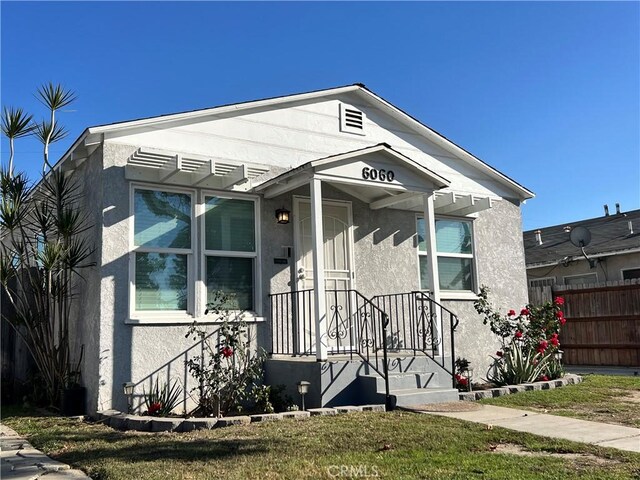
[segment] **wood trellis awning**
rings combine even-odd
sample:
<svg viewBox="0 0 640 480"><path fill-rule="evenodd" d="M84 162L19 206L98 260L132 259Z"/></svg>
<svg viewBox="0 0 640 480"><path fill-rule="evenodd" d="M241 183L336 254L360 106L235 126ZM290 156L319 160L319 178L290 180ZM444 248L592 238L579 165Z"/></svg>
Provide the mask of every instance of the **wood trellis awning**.
<svg viewBox="0 0 640 480"><path fill-rule="evenodd" d="M207 188L247 190L251 183L248 181L268 172L270 168L225 160L221 160L194 154L179 154L151 148L139 148L128 160L125 169L125 177L129 180L156 182L186 186Z"/></svg>

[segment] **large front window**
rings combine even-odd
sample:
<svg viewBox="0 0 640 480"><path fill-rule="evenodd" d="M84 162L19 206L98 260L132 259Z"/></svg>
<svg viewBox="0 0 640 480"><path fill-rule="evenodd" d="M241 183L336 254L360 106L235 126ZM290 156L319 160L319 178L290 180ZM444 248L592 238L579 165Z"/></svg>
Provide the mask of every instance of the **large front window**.
<svg viewBox="0 0 640 480"><path fill-rule="evenodd" d="M254 310L254 281L255 261L257 254L255 228L255 202L251 200L205 196L205 243L204 252L206 259L205 265L206 275L207 301L211 301L215 292L221 291L229 295L229 301L228 308L244 310Z"/></svg>
<svg viewBox="0 0 640 480"><path fill-rule="evenodd" d="M257 256L256 221L256 201L252 198L229 198L205 194L198 206L193 193L167 189L154 189L136 186L133 190L133 252L131 276L132 292L132 313L134 317L142 315L179 313L199 316L204 312L206 304L212 301L216 292L223 291L228 295L229 301L226 307L233 310L255 310L255 284ZM202 234L195 235L196 211L204 212L198 223ZM202 259L201 266L197 268L196 258Z"/></svg>
<svg viewBox="0 0 640 480"><path fill-rule="evenodd" d="M142 189L135 189L134 194L134 284L135 288L134 307L136 311L187 311L189 294L189 260L193 253L191 229L192 217L192 198L190 194Z"/></svg>
<svg viewBox="0 0 640 480"><path fill-rule="evenodd" d="M450 291L473 291L473 247L472 226L470 221L447 219L435 219L436 231L436 249L440 289ZM426 232L424 218L418 218L417 223L419 263L421 289L430 290L425 236Z"/></svg>

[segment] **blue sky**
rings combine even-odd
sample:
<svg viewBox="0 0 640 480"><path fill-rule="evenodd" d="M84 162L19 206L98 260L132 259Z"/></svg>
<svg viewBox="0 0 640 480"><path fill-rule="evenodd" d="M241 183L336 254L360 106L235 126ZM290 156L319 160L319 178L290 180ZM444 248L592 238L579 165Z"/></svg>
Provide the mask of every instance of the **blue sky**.
<svg viewBox="0 0 640 480"><path fill-rule="evenodd" d="M48 3L4 1L1 5L1 104L21 106L40 115L45 113L32 95L38 85L48 81L60 82L76 91L80 99L60 117L71 135L51 150L55 160L87 126L360 82L536 193L522 208L525 230L602 215L602 204L620 202L623 211L640 208L640 2L528 3L512 2L480 3L228 3L74 2ZM18 143L16 165L36 178L41 165L40 145L30 141ZM2 161L8 160L7 142L2 140Z"/></svg>

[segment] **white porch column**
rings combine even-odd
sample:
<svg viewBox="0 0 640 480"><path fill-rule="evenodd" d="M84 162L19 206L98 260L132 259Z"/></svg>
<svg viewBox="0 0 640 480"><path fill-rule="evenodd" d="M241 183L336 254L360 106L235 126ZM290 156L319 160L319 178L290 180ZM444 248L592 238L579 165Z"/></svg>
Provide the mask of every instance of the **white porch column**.
<svg viewBox="0 0 640 480"><path fill-rule="evenodd" d="M424 201L425 238L425 243L427 254L429 283L431 287L431 296L436 302L440 303L440 295L439 278L436 248L436 234L434 206L434 195L432 191L431 193L423 195Z"/></svg>
<svg viewBox="0 0 640 480"><path fill-rule="evenodd" d="M431 288L431 298L440 305L440 296L439 275L436 248L436 234L435 217L434 196L433 192L424 195L425 244L427 253L428 269L428 277ZM436 335L438 338L443 339L440 329L440 312L437 308L430 313L435 314L432 321L432 335ZM438 345L438 354L443 355L443 346L441 341Z"/></svg>
<svg viewBox="0 0 640 480"><path fill-rule="evenodd" d="M321 180L313 178L310 183L311 207L312 245L313 251L313 269L314 279L313 279L315 299L315 319L316 357L318 361L322 361L327 360L328 350L326 341L327 337L326 301L325 286L325 272L323 226L322 197L322 187Z"/></svg>

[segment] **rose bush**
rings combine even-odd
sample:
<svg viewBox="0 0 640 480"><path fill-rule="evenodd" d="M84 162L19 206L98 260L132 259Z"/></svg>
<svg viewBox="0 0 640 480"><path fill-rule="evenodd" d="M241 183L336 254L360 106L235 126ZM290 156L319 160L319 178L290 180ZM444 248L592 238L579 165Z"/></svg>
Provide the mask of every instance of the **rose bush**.
<svg viewBox="0 0 640 480"><path fill-rule="evenodd" d="M564 373L557 355L560 345L559 337L561 328L566 322L562 308L565 299L557 296L554 301L539 305L528 304L517 316L515 309L510 309L505 316L496 311L488 300L489 288L482 285L478 298L474 303L475 310L483 317L483 321L500 340L502 345L502 350L496 352L487 375L488 380L498 385L525 383L544 378L551 379L557 378Z"/></svg>

